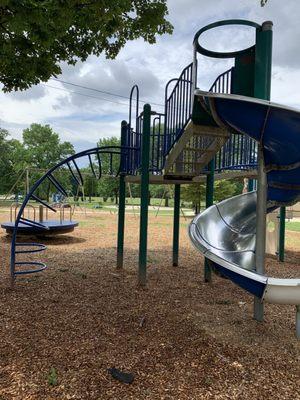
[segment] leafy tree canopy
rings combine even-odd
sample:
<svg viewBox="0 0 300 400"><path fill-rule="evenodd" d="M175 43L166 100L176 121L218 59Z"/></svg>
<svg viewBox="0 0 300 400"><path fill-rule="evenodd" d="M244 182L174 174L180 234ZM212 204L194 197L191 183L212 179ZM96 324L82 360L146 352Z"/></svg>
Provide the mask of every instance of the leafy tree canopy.
<svg viewBox="0 0 300 400"><path fill-rule="evenodd" d="M162 199L164 200L164 204L167 208L169 205L169 199L173 198L174 196L174 189L173 185L160 185L154 184L156 185L150 185L149 189L151 197L156 198Z"/></svg>
<svg viewBox="0 0 300 400"><path fill-rule="evenodd" d="M6 193L14 186L14 193L24 190L24 179L20 179L25 169L29 169L29 183L30 185L38 179L45 171L75 152L72 144L68 142L61 142L58 134L53 131L49 125L32 124L31 126L23 131L23 142L10 138L7 130L0 128L0 193ZM61 171L59 178L66 188L70 188L70 177L68 171ZM40 189L39 195L49 197L50 186Z"/></svg>
<svg viewBox="0 0 300 400"><path fill-rule="evenodd" d="M111 158L110 154L105 154L105 153L100 155L102 168L102 174L105 175L115 175L119 171L120 163L120 157L119 155L115 155ZM120 138L113 136L114 137L100 139L97 145L99 147L120 146L121 144Z"/></svg>
<svg viewBox="0 0 300 400"><path fill-rule="evenodd" d="M99 55L104 52L107 58L114 58L127 41L141 38L150 43L155 43L156 34L172 33L172 25L166 20L167 10L166 0L68 0L64 1L48 0L2 0L0 6L0 44L1 48L0 69L0 80L4 85L4 91L28 89L32 84L37 84L61 73L60 62L66 62L74 66L78 60L85 61L90 54Z"/></svg>
<svg viewBox="0 0 300 400"><path fill-rule="evenodd" d="M116 174L118 172L120 164L120 156L115 155L112 159L112 166L111 163L111 159L109 154L101 154L102 175L105 175L100 179L98 187L100 195L106 198L111 197L115 197L115 201L117 204L118 200L119 184L119 179L112 176L104 176L106 175ZM111 137L109 138L104 138L100 139L97 145L100 147L113 146L120 146L120 138L116 137Z"/></svg>
<svg viewBox="0 0 300 400"><path fill-rule="evenodd" d="M24 155L27 167L32 170L30 174L30 185L38 179L44 172L69 156L75 153L73 146L70 142L61 142L58 134L54 132L49 125L31 124L31 126L23 131L23 141ZM39 187L38 192L39 197L48 199L51 191L50 182L46 182ZM61 172L59 175L59 180L66 189L70 189L70 177L68 173ZM58 189L53 189L55 193Z"/></svg>
<svg viewBox="0 0 300 400"><path fill-rule="evenodd" d="M9 190L20 174L24 168L24 150L22 144L18 140L9 138L9 133L7 130L0 128L0 155L1 153L0 162L0 192L5 193Z"/></svg>
<svg viewBox="0 0 300 400"><path fill-rule="evenodd" d="M190 185L184 185L182 192L182 197L181 195L182 200L191 202L199 211L201 203L205 203L205 198L206 188L205 184L192 184ZM215 202L219 202L233 196L233 195L238 194L240 187L237 183L229 180L220 180L215 182L214 191L214 198Z"/></svg>
<svg viewBox="0 0 300 400"><path fill-rule="evenodd" d="M26 153L26 160L28 165L34 168L38 168L47 170L70 155L74 154L74 150L73 145L69 142L61 142L58 134L54 132L49 125L31 124L31 126L23 131L23 143Z"/></svg>

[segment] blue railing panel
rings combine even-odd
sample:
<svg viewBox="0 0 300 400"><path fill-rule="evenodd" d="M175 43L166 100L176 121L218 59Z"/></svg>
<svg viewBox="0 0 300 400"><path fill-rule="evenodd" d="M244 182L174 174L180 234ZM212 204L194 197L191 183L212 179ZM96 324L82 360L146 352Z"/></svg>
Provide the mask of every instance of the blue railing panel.
<svg viewBox="0 0 300 400"><path fill-rule="evenodd" d="M164 142L163 151L165 157L182 134L186 125L191 117L193 97L193 63L191 63L183 70L179 78L173 79L168 82L165 89L165 115L164 138ZM176 83L170 95L168 94L169 86L176 81Z"/></svg>
<svg viewBox="0 0 300 400"><path fill-rule="evenodd" d="M245 170L257 168L257 142L245 135L231 134L229 139L215 157L215 169L218 173L224 170ZM229 94L232 92L233 72L233 67L218 76L212 85L209 91L219 93Z"/></svg>
<svg viewBox="0 0 300 400"><path fill-rule="evenodd" d="M187 124L191 117L193 101L193 63L190 63L182 72L178 78L170 80L167 84L165 90L165 109L164 114L155 114L152 118L152 125L150 145L150 171L154 174L158 174L162 172L166 157L174 145L182 135ZM216 155L215 159L216 171L236 169L244 170L257 167L257 143L252 139L243 135L232 134L228 141ZM141 165L140 153L143 124L143 112L138 116L139 108L139 90L137 86L133 86L130 96L129 121L126 146L136 150L129 152L124 172L131 175L139 173ZM232 90L234 68L230 68L218 76L209 90L218 93L230 94ZM133 107L133 93L136 92L136 100L135 107ZM132 117L135 110L135 121L132 122ZM169 90L172 84L174 84L173 88L169 94Z"/></svg>

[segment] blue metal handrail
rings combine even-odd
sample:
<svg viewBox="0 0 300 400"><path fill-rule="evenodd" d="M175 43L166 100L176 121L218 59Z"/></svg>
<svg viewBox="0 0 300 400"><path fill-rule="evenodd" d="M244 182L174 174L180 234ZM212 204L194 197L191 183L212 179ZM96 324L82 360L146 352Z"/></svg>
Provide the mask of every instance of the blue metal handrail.
<svg viewBox="0 0 300 400"><path fill-rule="evenodd" d="M129 116L128 123L130 128L132 128L132 115L133 99L134 101L133 97L134 91L136 94L136 98L135 117L135 130L137 130L137 126L139 111L139 89L138 85L134 85L131 90L129 100Z"/></svg>
<svg viewBox="0 0 300 400"><path fill-rule="evenodd" d="M164 140L163 142L164 134L164 130L165 114L161 113L154 113L152 120L152 127L150 137L150 164L149 171L155 174L160 174L164 166L164 162L165 158L164 153Z"/></svg>
<svg viewBox="0 0 300 400"><path fill-rule="evenodd" d="M232 83L233 67L232 67L219 75L215 80L212 85L209 91L217 93L227 93L227 94L231 93Z"/></svg>
<svg viewBox="0 0 300 400"><path fill-rule="evenodd" d="M165 90L165 114L164 137L164 143L163 150L164 156L166 156L182 134L191 116L193 100L193 62L183 69L183 70L178 78L170 80L167 84ZM169 96L168 92L170 84L176 82L172 91Z"/></svg>
<svg viewBox="0 0 300 400"><path fill-rule="evenodd" d="M244 135L231 134L230 138L224 145L220 151L216 154L215 159L215 170L219 172L226 170L247 170L256 168L257 164L257 146L255 142L250 138Z"/></svg>
<svg viewBox="0 0 300 400"><path fill-rule="evenodd" d="M187 124L191 117L193 102L193 75L194 73L193 62L183 69L179 77L169 80L165 88L165 109L164 114L154 113L152 120L152 126L150 142L150 161L149 170L154 174L160 174L163 170L165 161L168 154L174 145L180 138ZM257 168L257 146L255 141L244 135L231 134L230 138L222 148L215 156L215 169L219 172L225 170L239 169L241 170ZM129 118L129 122L126 138L126 146L131 147L137 150L131 153L127 159L126 170L131 174L138 174L141 166L140 150L141 146L143 121L143 112L138 115L139 105L139 89L135 85L131 90L130 97ZM232 93L234 70L234 66L219 75L215 80L209 90L216 93ZM132 112L133 94L136 90L135 127L132 126ZM175 84L170 93L171 84Z"/></svg>
<svg viewBox="0 0 300 400"><path fill-rule="evenodd" d="M257 166L257 142L245 135L231 134L229 139L215 156L215 171L220 172L226 170L244 170L255 169ZM230 68L218 76L212 85L209 91L217 93L221 93L228 94L232 93L233 75L234 68Z"/></svg>
<svg viewBox="0 0 300 400"><path fill-rule="evenodd" d="M128 155L124 160L124 171L129 175L136 175L141 165L141 159L140 155L141 141L142 134L141 130L142 122L142 117L137 115L136 120L136 129L131 128L130 124L128 124L126 130L125 143L125 147L129 148L134 149L134 151L130 151Z"/></svg>
<svg viewBox="0 0 300 400"><path fill-rule="evenodd" d="M140 167L141 161L140 157L141 139L141 115L139 115L139 89L138 85L134 85L131 89L129 100L129 122L126 128L126 133L124 142L127 147L136 149L130 153L124 160L124 168L127 172L127 174L133 175L137 174ZM134 116L135 120L134 127L132 123L133 103L134 99L133 98L134 93L136 93L135 106L135 114Z"/></svg>

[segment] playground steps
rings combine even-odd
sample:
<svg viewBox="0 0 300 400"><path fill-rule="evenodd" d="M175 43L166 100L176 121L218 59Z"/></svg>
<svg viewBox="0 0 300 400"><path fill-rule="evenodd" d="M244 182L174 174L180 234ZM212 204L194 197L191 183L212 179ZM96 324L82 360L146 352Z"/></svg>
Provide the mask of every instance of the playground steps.
<svg viewBox="0 0 300 400"><path fill-rule="evenodd" d="M219 127L204 125L199 125L190 121L187 125L184 131L167 156L164 169L163 174L169 176L180 176L185 178L198 176L203 173L203 170L208 163L213 159L215 155L229 138L230 137L230 133L224 129Z"/></svg>

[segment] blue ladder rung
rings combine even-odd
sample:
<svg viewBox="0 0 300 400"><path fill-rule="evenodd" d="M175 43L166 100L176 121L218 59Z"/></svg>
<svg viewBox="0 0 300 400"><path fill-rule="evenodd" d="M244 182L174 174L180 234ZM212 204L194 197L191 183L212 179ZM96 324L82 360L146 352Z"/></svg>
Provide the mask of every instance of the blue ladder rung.
<svg viewBox="0 0 300 400"><path fill-rule="evenodd" d="M16 249L15 254L17 254L34 253L43 251L47 249L47 248L44 244L36 243L16 243L15 246L18 247L36 247L36 249L22 250L17 250Z"/></svg>
<svg viewBox="0 0 300 400"><path fill-rule="evenodd" d="M68 162L67 165L67 166L71 174L78 185L81 185L81 183L78 178L75 174L73 170L72 169L72 168Z"/></svg>
<svg viewBox="0 0 300 400"><path fill-rule="evenodd" d="M66 197L68 197L68 195L66 191L63 187L58 181L52 174L49 174L47 177L50 181L57 189L60 192Z"/></svg>
<svg viewBox="0 0 300 400"><path fill-rule="evenodd" d="M47 208L54 212L58 212L57 211L56 209L52 207L48 204L33 194L32 193L31 198L37 201Z"/></svg>
<svg viewBox="0 0 300 400"><path fill-rule="evenodd" d="M74 158L72 161L77 171L79 177L80 183L81 181L81 186L83 186L84 182L80 169L77 164Z"/></svg>
<svg viewBox="0 0 300 400"><path fill-rule="evenodd" d="M109 171L109 175L112 175L113 169L113 155L114 154L110 153L110 164Z"/></svg>
<svg viewBox="0 0 300 400"><path fill-rule="evenodd" d="M32 261L33 262L28 261L26 262L15 262L15 266L22 266L26 265L31 266L36 266L40 268L36 268L27 270L14 271L14 275L20 275L31 274L43 271L44 270L48 267L47 266L46 264L42 262L38 262Z"/></svg>
<svg viewBox="0 0 300 400"><path fill-rule="evenodd" d="M102 175L102 167L101 158L99 153L99 149L96 153L98 163L99 169L99 175L98 179L100 179Z"/></svg>
<svg viewBox="0 0 300 400"><path fill-rule="evenodd" d="M92 172L95 178L99 180L101 177L102 174L101 161L99 165L98 163L99 172L97 177L97 175L95 171L94 166L92 161L91 156L92 155L88 154L89 161ZM98 162L99 164L99 159Z"/></svg>
<svg viewBox="0 0 300 400"><path fill-rule="evenodd" d="M32 220L26 219L28 218L20 217L20 222L26 225L40 229L49 230L49 227L46 226L42 224Z"/></svg>
<svg viewBox="0 0 300 400"><path fill-rule="evenodd" d="M88 154L89 161L91 169L92 172L95 178L96 178L96 176L93 164L91 157L91 156L92 155Z"/></svg>
<svg viewBox="0 0 300 400"><path fill-rule="evenodd" d="M76 184L83 186L84 182L81 172L75 160L72 160L73 165L74 165L78 175L78 178L75 174L69 162L67 162L67 164L68 168L76 182L78 183Z"/></svg>

